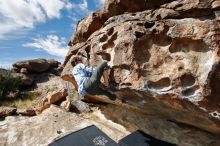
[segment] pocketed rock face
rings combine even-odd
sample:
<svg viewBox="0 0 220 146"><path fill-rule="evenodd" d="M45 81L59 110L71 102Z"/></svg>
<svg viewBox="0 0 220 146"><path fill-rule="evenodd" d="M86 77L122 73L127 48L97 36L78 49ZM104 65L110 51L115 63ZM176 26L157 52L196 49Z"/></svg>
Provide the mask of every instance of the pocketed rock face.
<svg viewBox="0 0 220 146"><path fill-rule="evenodd" d="M91 66L95 66L106 59L113 68L110 75L118 85L117 90L113 91L118 97L127 99L127 103L140 109L138 112L144 115L149 114L179 123L189 125L219 135L220 133L220 104L219 100L220 94L219 90L220 84L219 74L220 68L219 58L220 40L220 0L214 0L207 1L201 0L183 0L164 1L156 5L151 1L140 1L141 4L135 9L136 5L129 5L129 9L121 5L122 1L117 1L112 0L105 3L104 8L90 15L86 18L79 22L76 33L70 43L70 49L65 61L65 67L62 75L67 76L71 74L72 67L70 62L77 56L83 58L85 63ZM137 127L149 132L152 125L147 128L133 123L133 128ZM115 116L110 114L115 112L106 112L110 119ZM132 123L132 120L121 120L121 123L125 122ZM131 0L130 3L140 4L137 1ZM95 20L97 16L101 21ZM98 26L96 22L100 22ZM89 29L95 27L97 29ZM105 8L112 8L107 10Z"/></svg>

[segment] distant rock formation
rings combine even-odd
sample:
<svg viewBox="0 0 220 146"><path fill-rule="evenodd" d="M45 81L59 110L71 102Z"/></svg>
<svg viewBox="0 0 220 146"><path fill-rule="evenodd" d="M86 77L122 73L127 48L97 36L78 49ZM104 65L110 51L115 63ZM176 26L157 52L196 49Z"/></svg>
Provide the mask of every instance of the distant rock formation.
<svg viewBox="0 0 220 146"><path fill-rule="evenodd" d="M45 73L49 73L59 76L63 68L60 62L54 60L38 59L32 59L34 60L29 60L21 61L14 63L13 66L12 71L14 72L14 76L21 77L22 81L22 85L25 86L31 86L36 79L35 78L41 74L44 74L45 77Z"/></svg>
<svg viewBox="0 0 220 146"><path fill-rule="evenodd" d="M103 8L83 19L78 23L76 31L69 44L69 51L64 63L65 66L62 75L63 79L73 82L71 74L72 67L71 62L76 56L82 58L85 64L94 66L106 59L113 67L111 73L112 80L118 85L116 90L112 91L121 99L126 99L130 105L134 106L141 109L132 115L128 114L126 119L121 110L111 112L105 112L108 117L116 120L122 124L130 123L133 128L137 127L149 133L154 134L152 129L153 125L149 123L136 124L132 117L138 113L140 121L142 117L151 119L156 116L159 119L190 126L219 135L220 133L220 91L220 79L219 75L220 69L220 39L219 35L220 31L220 0L214 0L207 1L201 0L138 0L108 0ZM167 139L171 142L175 141L172 135L158 135L159 138ZM118 120L114 117L116 112ZM182 143L176 141L176 145ZM149 114L150 116L144 117Z"/></svg>
<svg viewBox="0 0 220 146"><path fill-rule="evenodd" d="M59 76L63 68L60 62L54 60L38 59L29 60L21 61L14 63L12 70L8 70L0 69L0 73L4 75L8 75L13 77L17 77L21 78L21 83L19 89L15 91L9 93L3 97L6 100L12 99L7 102L14 103L18 98L21 99L21 102L26 102L22 100L26 98L26 92L34 91L27 97L33 100L29 107L21 107L25 109L19 109L19 107L12 108L8 107L1 107L0 112L0 119L10 115L16 115L33 116L37 113L41 113L44 109L48 108L52 104L58 101L67 96L67 91L64 84L62 79ZM32 99L32 96L33 96L37 99ZM36 93L38 95L32 95ZM16 108L16 111L12 110Z"/></svg>
<svg viewBox="0 0 220 146"><path fill-rule="evenodd" d="M21 61L14 63L13 66L12 70L18 73L30 74L31 73L37 73L52 72L52 74L55 70L57 73L61 70L60 69L62 70L62 66L61 63L55 60L38 59L32 59L34 60L29 60Z"/></svg>

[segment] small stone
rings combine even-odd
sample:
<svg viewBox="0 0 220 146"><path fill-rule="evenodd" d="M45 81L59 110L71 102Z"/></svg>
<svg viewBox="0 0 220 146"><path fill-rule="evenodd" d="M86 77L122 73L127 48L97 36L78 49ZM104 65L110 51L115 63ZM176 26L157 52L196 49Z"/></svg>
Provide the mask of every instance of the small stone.
<svg viewBox="0 0 220 146"><path fill-rule="evenodd" d="M60 106L64 109L68 111L70 110L70 101L66 100L67 101L63 101Z"/></svg>
<svg viewBox="0 0 220 146"><path fill-rule="evenodd" d="M85 112L90 112L91 110L88 104L80 100L72 100L71 103L71 107L74 111L75 110L80 113Z"/></svg>

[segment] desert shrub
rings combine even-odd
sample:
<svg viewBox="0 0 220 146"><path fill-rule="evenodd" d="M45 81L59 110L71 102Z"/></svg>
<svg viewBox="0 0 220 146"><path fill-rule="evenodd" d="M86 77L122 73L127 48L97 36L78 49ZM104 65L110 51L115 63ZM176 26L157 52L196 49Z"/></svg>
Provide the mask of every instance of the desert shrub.
<svg viewBox="0 0 220 146"><path fill-rule="evenodd" d="M18 90L21 83L21 78L19 77L12 77L11 73L9 71L8 73L0 74L0 97L4 97L6 95L10 92L12 92Z"/></svg>

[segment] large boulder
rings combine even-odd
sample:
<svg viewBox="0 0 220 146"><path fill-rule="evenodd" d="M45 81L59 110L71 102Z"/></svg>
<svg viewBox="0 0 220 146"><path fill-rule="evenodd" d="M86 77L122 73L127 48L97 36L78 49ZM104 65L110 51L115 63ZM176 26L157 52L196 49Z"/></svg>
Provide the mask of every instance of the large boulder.
<svg viewBox="0 0 220 146"><path fill-rule="evenodd" d="M106 2L104 8L90 15L79 22L74 36L71 40L69 51L65 61L65 66L62 75L64 79L74 83L71 77L71 61L76 57L81 57L85 59L84 63L94 67L104 60L107 60L112 67L111 76L114 81L116 86L116 90L112 90L119 99L126 99L128 105L135 107L135 112L127 118L119 118L118 122L125 124L130 124L152 134L155 125L135 123L132 119L136 113L140 118L150 114L149 119L153 116L163 120L171 121L203 130L219 135L220 133L220 122L218 116L220 112L219 88L220 84L219 74L220 68L220 55L219 51L220 47L220 29L219 20L220 4L218 0L207 1L199 0L190 1L192 0L152 1L121 1L111 0ZM121 115L120 110L117 112L106 112L107 117L115 119L115 114ZM158 135L158 137L168 139L172 142L172 135ZM106 11L107 8L113 11ZM133 110L129 107L128 110Z"/></svg>
<svg viewBox="0 0 220 146"><path fill-rule="evenodd" d="M42 59L41 58L37 59L29 60L19 61L13 64L13 66L12 70L18 73L28 74L39 73L43 73L48 71L58 69L56 68L60 67L60 62L57 61L52 59L50 60Z"/></svg>
<svg viewBox="0 0 220 146"><path fill-rule="evenodd" d="M44 72L49 69L50 65L47 61L46 59L35 59L31 60L21 61L15 63L14 65L13 63L13 67L17 68L15 69L20 69L25 68L30 72L34 72L39 73Z"/></svg>
<svg viewBox="0 0 220 146"><path fill-rule="evenodd" d="M61 65L61 63L55 60L51 59L52 60L40 59L35 59L31 60L26 60L17 62L13 64L12 73L11 73L13 77L20 77L21 79L21 85L24 86L29 87L35 84L40 82L44 82L50 79L52 75L53 76L59 76L61 73L63 69L63 65Z"/></svg>

